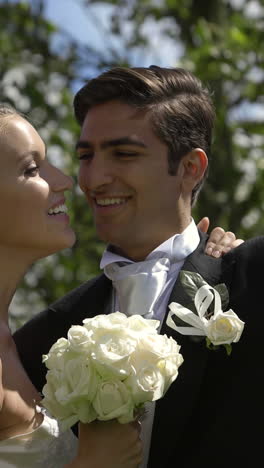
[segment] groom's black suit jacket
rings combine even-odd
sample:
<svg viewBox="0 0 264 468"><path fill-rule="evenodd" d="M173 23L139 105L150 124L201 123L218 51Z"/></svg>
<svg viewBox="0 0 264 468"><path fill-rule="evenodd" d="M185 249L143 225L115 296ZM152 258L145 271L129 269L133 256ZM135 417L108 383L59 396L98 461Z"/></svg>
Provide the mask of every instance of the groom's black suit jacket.
<svg viewBox="0 0 264 468"><path fill-rule="evenodd" d="M264 310L261 292L264 288L263 284L264 236L247 242L220 259L214 259L203 254L206 236L202 235L201 241L195 252L189 256L183 267L184 270L199 272L208 283L214 285L224 281L230 291L230 301L229 305L246 324L240 341L233 345L230 357L222 347L217 351L207 350L204 340L195 341L192 337L183 336L169 328L164 321L161 332L173 336L180 345L184 361L179 370L179 375L163 399L159 400L156 406L148 468L169 468L173 467L186 468L232 467L240 464L247 467L256 465L262 456L264 440ZM102 313L107 309L112 288L110 282L103 274L77 288L35 317L14 334L20 357L30 377L40 392L44 384L46 370L41 363L41 357L59 337L66 336L68 328L74 324L81 324L84 318ZM186 305L189 301L178 277L169 300Z"/></svg>

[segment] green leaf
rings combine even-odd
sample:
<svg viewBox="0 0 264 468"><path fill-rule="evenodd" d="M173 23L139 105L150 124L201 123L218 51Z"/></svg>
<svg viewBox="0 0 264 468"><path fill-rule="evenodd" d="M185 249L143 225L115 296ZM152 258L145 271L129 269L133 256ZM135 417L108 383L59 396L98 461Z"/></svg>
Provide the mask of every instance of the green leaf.
<svg viewBox="0 0 264 468"><path fill-rule="evenodd" d="M215 291L216 289L220 295L222 304L222 310L225 311L229 303L229 293L227 288L225 284L223 283L222 283L215 286L214 287Z"/></svg>
<svg viewBox="0 0 264 468"><path fill-rule="evenodd" d="M233 41L239 43L239 45L244 46L248 41L248 37L240 30L236 27L232 27L230 30L230 36Z"/></svg>
<svg viewBox="0 0 264 468"><path fill-rule="evenodd" d="M224 346L226 350L228 356L231 354L232 350L232 345L230 344L225 344Z"/></svg>
<svg viewBox="0 0 264 468"><path fill-rule="evenodd" d="M203 286L209 284L205 282L205 281L201 276L201 275L195 272L191 272L183 270L180 273L180 278L184 288L189 296L194 300L195 295L199 288Z"/></svg>
<svg viewBox="0 0 264 468"><path fill-rule="evenodd" d="M219 346L218 345L214 345L207 336L206 339L206 347L210 350L217 351L215 350L219 349Z"/></svg>
<svg viewBox="0 0 264 468"><path fill-rule="evenodd" d="M206 347L210 350L211 350L215 351L219 349L221 345L214 345L207 336L206 338ZM223 346L225 349L228 356L231 354L232 350L232 345L230 344L223 344Z"/></svg>

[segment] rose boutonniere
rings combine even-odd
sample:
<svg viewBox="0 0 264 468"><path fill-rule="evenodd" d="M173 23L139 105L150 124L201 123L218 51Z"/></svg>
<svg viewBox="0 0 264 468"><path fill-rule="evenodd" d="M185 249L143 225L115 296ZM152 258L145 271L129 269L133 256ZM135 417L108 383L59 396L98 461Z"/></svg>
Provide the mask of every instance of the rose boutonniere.
<svg viewBox="0 0 264 468"><path fill-rule="evenodd" d="M239 341L244 327L244 323L235 313L232 309L226 310L229 302L229 296L227 288L225 284L219 284L214 287L210 286L198 273L181 270L180 277L184 287L192 301L188 309L173 301L169 306L170 311L167 318L167 325L183 335L201 336L206 337L206 344L209 349L216 349L221 345L225 346L228 356L232 350L231 343L235 343Z"/></svg>
<svg viewBox="0 0 264 468"><path fill-rule="evenodd" d="M82 326L74 325L69 329L67 337L58 339L51 348L48 354L43 356L43 360L48 370L46 377L47 381L43 389L43 406L47 408L53 416L61 421L62 428L66 429L78 421L88 423L96 419L103 420L117 419L121 423L126 423L131 421L144 410L144 404L162 398L172 383L177 377L179 368L183 361L179 346L173 338L158 334L159 321L144 318L139 315L127 316L118 312L107 315L101 315L85 319Z"/></svg>

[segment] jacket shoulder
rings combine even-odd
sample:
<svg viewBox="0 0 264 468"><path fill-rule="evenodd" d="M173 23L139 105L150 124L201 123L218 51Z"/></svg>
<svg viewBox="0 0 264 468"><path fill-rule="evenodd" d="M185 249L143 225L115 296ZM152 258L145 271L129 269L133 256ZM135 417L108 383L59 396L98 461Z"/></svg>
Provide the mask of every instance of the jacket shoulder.
<svg viewBox="0 0 264 468"><path fill-rule="evenodd" d="M247 267L247 268L251 267L253 268L259 265L263 265L264 257L264 236L259 236L250 239L246 241L238 247L231 250L231 251L224 255L223 260L224 264L226 264L234 262L241 267Z"/></svg>
<svg viewBox="0 0 264 468"><path fill-rule="evenodd" d="M23 347L29 338L31 340L42 340L48 346L61 336L66 336L68 330L72 325L81 324L84 318L102 313L111 293L111 283L105 275L100 275L74 289L41 312L35 315L19 329L15 332L14 337L16 343L19 348Z"/></svg>
<svg viewBox="0 0 264 468"><path fill-rule="evenodd" d="M86 304L87 307L89 304L99 300L101 302L111 287L110 281L102 274L82 284L51 304L48 308L52 310L57 312L62 311L66 312L74 307L79 307L83 308Z"/></svg>

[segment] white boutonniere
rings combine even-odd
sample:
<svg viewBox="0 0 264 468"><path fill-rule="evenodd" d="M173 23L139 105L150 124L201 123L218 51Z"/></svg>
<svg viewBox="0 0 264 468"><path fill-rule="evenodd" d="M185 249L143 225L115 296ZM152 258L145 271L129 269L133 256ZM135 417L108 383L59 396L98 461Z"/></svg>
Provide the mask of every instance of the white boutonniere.
<svg viewBox="0 0 264 468"><path fill-rule="evenodd" d="M181 280L185 289L192 300L189 308L184 308L180 303L172 302L169 306L170 311L166 320L167 325L183 335L200 336L206 337L206 344L209 349L216 349L221 345L225 346L228 356L232 350L231 343L235 343L239 341L244 327L244 323L235 313L232 309L226 310L229 302L229 296L227 288L225 284L220 284L212 288L198 273L181 270L180 274Z"/></svg>

